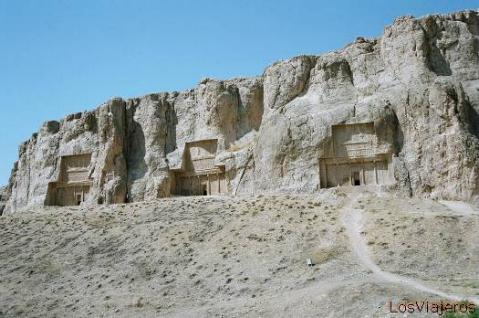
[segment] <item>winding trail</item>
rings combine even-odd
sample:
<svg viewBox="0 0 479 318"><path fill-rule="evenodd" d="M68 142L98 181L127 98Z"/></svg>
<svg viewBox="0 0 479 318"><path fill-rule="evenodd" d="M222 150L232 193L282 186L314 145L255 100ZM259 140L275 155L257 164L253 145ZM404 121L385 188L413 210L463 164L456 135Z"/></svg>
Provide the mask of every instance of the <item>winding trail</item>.
<svg viewBox="0 0 479 318"><path fill-rule="evenodd" d="M450 294L441 291L434 288L428 287L422 281L384 271L371 259L365 242L361 234L362 230L362 210L351 208L359 194L352 194L349 196L350 202L341 209L341 219L346 229L346 232L349 239L351 248L363 265L367 268L371 270L376 277L384 281L392 283L399 284L448 299L456 301L462 301L466 300L479 305L479 298L477 297L465 296Z"/></svg>
<svg viewBox="0 0 479 318"><path fill-rule="evenodd" d="M479 215L479 211L474 210L469 204L464 202L458 201L450 201L442 200L438 202L445 206L454 213L461 215L467 216L474 215Z"/></svg>

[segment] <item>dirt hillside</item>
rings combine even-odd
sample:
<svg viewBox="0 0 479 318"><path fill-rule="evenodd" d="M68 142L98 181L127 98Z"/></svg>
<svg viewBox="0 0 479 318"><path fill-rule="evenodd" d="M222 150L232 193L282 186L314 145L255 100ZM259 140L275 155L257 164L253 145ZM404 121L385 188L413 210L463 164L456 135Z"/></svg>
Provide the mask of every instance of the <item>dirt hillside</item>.
<svg viewBox="0 0 479 318"><path fill-rule="evenodd" d="M399 198L386 193L351 193L337 189L306 196L299 195L242 197L199 197L164 199L152 202L97 207L51 208L0 216L0 317L314 317L399 317L389 312L387 302L397 303L406 299L442 299L479 301L479 210L463 202L446 202ZM306 265L309 258L314 266Z"/></svg>

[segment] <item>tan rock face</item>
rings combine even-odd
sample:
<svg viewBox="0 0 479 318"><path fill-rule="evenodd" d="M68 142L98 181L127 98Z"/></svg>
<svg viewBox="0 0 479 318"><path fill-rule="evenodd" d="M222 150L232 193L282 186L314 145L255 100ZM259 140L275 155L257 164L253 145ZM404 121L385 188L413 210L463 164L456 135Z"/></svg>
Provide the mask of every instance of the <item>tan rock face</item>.
<svg viewBox="0 0 479 318"><path fill-rule="evenodd" d="M113 99L93 111L70 115L59 122L46 122L38 132L19 147L19 160L15 164L5 196L9 197L6 212L48 204L49 185L59 180L61 157L79 154L91 154L87 181L92 186L84 200L88 204L143 201L171 195L176 185L175 176L185 169L184 156L187 143L205 140L216 140L215 167L223 167L229 193L280 192L314 192L322 188L320 158L326 158L335 142L332 133L333 125L372 123L376 140L389 167L390 188L411 195L450 199L477 200L479 195L479 14L476 10L441 16L436 15L418 19L404 16L385 28L383 37L373 40L359 39L341 50L319 56L301 56L273 64L259 77L221 81L206 79L190 91L155 94L129 100ZM358 135L343 144L347 153L367 154L358 148L371 147ZM344 160L361 168L357 161L372 163L367 173L373 172L374 160L361 157ZM363 172L362 181L374 179Z"/></svg>

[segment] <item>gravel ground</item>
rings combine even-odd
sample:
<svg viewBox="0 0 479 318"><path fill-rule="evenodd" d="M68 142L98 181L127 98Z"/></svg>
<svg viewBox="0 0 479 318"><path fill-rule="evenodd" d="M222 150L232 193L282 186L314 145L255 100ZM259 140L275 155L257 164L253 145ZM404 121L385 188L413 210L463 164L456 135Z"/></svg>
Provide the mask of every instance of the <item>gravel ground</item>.
<svg viewBox="0 0 479 318"><path fill-rule="evenodd" d="M431 288L449 294L477 297L479 290L479 216L476 209L467 204L398 198L390 194L369 192L351 193L346 189L332 189L313 195L268 195L252 197L195 197L166 199L151 202L95 207L48 208L0 217L0 317L293 317L398 317L403 315L389 313L387 304L409 299L443 299L439 296L410 286L385 280L359 258L343 221L348 219L348 208L362 214L358 222L367 255L382 271L420 281ZM308 257L315 266L306 266Z"/></svg>

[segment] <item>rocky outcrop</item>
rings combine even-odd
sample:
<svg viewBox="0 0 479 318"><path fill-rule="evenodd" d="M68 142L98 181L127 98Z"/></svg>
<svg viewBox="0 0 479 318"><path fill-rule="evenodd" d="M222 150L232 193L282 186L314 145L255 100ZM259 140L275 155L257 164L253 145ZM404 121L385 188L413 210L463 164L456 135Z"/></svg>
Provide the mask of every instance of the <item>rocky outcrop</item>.
<svg viewBox="0 0 479 318"><path fill-rule="evenodd" d="M50 121L19 148L19 161L14 166L8 187L9 199L6 210L13 211L45 204L49 185L59 179L59 158L66 155L90 153L91 159L88 171L92 183L87 202L91 204L140 201L169 196L174 176L172 169L180 168L186 143L199 140L218 139L217 163L224 165L230 194L261 192L313 192L321 189L318 161L332 145L331 127L339 124L373 122L379 142L391 156L394 181L392 189L411 195L450 199L477 200L479 193L479 13L475 10L446 15L433 15L422 18L402 17L386 28L382 37L371 40L360 38L341 50L318 56L301 56L273 64L259 77L222 81L205 79L190 91L155 94L127 100L116 98L100 106L94 111L71 115L58 122Z"/></svg>
<svg viewBox="0 0 479 318"><path fill-rule="evenodd" d="M0 215L2 215L4 211L6 203L8 200L8 194L7 187L0 187Z"/></svg>

